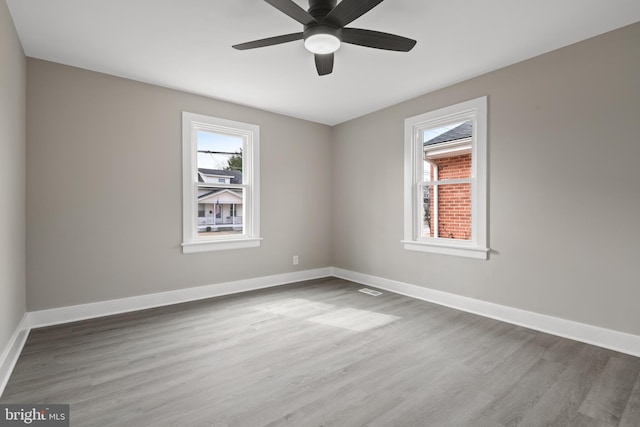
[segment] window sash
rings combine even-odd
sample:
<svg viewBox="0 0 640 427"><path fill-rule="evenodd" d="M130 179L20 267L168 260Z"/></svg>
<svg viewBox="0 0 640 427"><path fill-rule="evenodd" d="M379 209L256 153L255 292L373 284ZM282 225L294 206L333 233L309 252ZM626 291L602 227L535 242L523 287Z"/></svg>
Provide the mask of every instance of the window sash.
<svg viewBox="0 0 640 427"><path fill-rule="evenodd" d="M418 183L419 186L443 185L458 184L471 184L473 187L473 179L471 178L461 178L457 179L448 179L432 181L423 181Z"/></svg>
<svg viewBox="0 0 640 427"><path fill-rule="evenodd" d="M251 187L247 184L241 184L219 183L207 183L197 182L193 184L199 189L217 188L234 189L243 189L247 190Z"/></svg>

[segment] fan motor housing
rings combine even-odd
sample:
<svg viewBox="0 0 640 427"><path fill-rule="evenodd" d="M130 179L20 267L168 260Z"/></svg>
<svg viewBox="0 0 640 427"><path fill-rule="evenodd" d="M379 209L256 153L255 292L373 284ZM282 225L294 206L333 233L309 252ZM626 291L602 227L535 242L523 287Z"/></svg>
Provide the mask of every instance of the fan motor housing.
<svg viewBox="0 0 640 427"><path fill-rule="evenodd" d="M309 6L308 13L315 18L324 17L330 13L332 9L336 6L338 0L309 0Z"/></svg>

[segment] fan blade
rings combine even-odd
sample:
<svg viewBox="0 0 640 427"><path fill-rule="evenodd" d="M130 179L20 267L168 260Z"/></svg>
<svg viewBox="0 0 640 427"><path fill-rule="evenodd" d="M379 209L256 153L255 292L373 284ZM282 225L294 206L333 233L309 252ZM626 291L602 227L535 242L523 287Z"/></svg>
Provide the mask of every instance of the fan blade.
<svg viewBox="0 0 640 427"><path fill-rule="evenodd" d="M334 53L328 54L315 54L315 58L316 68L319 76L327 75L331 73L333 69L334 59Z"/></svg>
<svg viewBox="0 0 640 427"><path fill-rule="evenodd" d="M280 44L303 39L303 33L295 33L272 37L253 41L235 45L231 47L240 50L244 50L257 48Z"/></svg>
<svg viewBox="0 0 640 427"><path fill-rule="evenodd" d="M327 15L326 19L339 26L340 27L344 27L376 6L384 0L343 0Z"/></svg>
<svg viewBox="0 0 640 427"><path fill-rule="evenodd" d="M295 20L304 25L308 25L317 22L315 18L291 0L265 0L266 2L290 17Z"/></svg>
<svg viewBox="0 0 640 427"><path fill-rule="evenodd" d="M387 33L369 30L353 28L343 28L342 33L342 42L373 48L396 51L408 52L415 46L416 40L411 39L396 35Z"/></svg>

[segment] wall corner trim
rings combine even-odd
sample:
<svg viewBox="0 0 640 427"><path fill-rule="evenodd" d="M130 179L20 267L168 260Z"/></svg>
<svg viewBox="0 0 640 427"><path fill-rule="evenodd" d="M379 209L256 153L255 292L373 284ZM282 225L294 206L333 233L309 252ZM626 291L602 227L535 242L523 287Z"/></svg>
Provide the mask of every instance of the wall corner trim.
<svg viewBox="0 0 640 427"><path fill-rule="evenodd" d="M336 277L418 299L494 319L535 330L628 354L633 356L640 357L640 336L537 313L475 299L406 283L333 267L332 275Z"/></svg>
<svg viewBox="0 0 640 427"><path fill-rule="evenodd" d="M25 313L13 333L5 347L0 355L0 397L1 397L24 346L29 333L29 320L28 313Z"/></svg>

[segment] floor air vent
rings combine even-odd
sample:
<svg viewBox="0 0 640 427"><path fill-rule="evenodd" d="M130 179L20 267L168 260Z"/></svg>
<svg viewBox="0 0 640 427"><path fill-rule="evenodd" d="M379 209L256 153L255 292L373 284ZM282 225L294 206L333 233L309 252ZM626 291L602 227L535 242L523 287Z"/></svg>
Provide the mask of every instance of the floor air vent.
<svg viewBox="0 0 640 427"><path fill-rule="evenodd" d="M381 292L366 288L361 288L363 289L359 289L359 293L360 292L373 296L378 296L382 294L382 292Z"/></svg>

